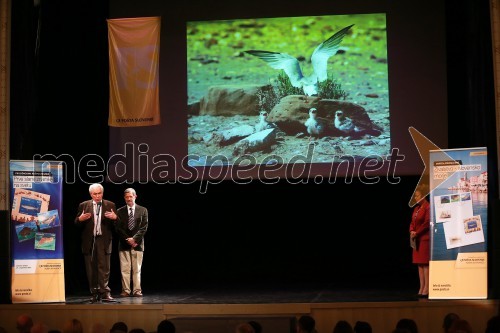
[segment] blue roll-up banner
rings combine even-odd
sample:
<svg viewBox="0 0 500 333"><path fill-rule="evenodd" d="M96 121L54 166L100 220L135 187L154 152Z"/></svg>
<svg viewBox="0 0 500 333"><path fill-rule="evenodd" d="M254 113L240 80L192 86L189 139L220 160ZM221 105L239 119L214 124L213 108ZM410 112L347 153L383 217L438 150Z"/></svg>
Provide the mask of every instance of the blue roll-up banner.
<svg viewBox="0 0 500 333"><path fill-rule="evenodd" d="M39 161L27 161L11 160L10 169L11 226L10 230L12 265L11 297L12 303L65 302L64 272L63 241L62 189L63 183L63 166L61 162Z"/></svg>
<svg viewBox="0 0 500 333"><path fill-rule="evenodd" d="M430 195L431 213L431 229L430 286L429 299L487 299L487 272L488 188L487 165L487 148L477 148L455 149L430 151L430 185L432 190Z"/></svg>

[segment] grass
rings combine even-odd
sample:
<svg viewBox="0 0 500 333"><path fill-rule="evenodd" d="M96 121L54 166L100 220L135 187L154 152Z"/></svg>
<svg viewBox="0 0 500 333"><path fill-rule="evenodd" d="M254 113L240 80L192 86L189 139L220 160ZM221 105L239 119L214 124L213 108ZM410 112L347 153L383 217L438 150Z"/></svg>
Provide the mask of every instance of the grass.
<svg viewBox="0 0 500 333"><path fill-rule="evenodd" d="M271 83L272 89L262 89L258 92L259 104L260 110L270 111L280 102L283 97L290 95L305 95L303 89L292 86L290 80L286 74L280 71L275 82L275 84ZM348 96L347 92L343 90L340 83L339 83L331 77L326 80L318 83L318 97L325 99L341 99L345 100Z"/></svg>

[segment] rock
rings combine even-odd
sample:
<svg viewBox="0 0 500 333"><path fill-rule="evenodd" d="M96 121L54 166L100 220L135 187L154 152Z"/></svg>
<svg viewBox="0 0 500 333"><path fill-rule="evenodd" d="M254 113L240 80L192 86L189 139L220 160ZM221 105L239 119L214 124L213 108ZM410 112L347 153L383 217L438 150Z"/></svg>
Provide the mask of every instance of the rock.
<svg viewBox="0 0 500 333"><path fill-rule="evenodd" d="M317 97L307 97L300 95L290 95L284 97L273 109L269 115L268 120L274 123L288 135L294 135L305 131L305 122L309 116L309 109L313 107L317 109L319 117L328 119L333 125L336 110L342 110L344 114L365 129L365 133L377 136L381 134L383 129L378 125L372 122L365 109L360 105L350 102L339 100L325 99L321 99ZM333 132L328 134L334 136L342 136L342 133L331 126Z"/></svg>
<svg viewBox="0 0 500 333"><path fill-rule="evenodd" d="M233 151L233 156L240 156L249 153L257 151L261 151L272 146L276 141L276 129L272 128L255 133L251 135L246 138L241 140L235 144Z"/></svg>
<svg viewBox="0 0 500 333"><path fill-rule="evenodd" d="M204 141L206 145L213 145L224 146L229 145L243 138L247 137L255 132L254 126L249 125L242 125L230 129L218 132L214 132L210 133L203 137L203 141Z"/></svg>
<svg viewBox="0 0 500 333"><path fill-rule="evenodd" d="M258 92L267 89L273 89L270 85L221 85L210 87L206 96L202 97L200 101L199 112L200 115L228 116L241 115L255 115L259 113L258 96Z"/></svg>

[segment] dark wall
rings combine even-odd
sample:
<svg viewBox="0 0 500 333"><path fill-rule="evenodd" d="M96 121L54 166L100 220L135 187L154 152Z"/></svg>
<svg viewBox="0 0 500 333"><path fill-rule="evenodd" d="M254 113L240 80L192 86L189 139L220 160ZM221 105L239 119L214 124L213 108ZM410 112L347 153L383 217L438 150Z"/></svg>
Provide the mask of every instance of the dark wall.
<svg viewBox="0 0 500 333"><path fill-rule="evenodd" d="M373 185L360 184L359 180L347 185L340 180L335 184L290 184L284 181L274 185L266 185L256 181L246 185L238 185L229 181L209 186L206 194L199 194L200 184L105 184L105 197L121 206L123 189L130 186L136 188L139 196L137 202L149 207L151 225L146 237L146 250L143 269L143 286L145 290L206 285L238 285L303 284L320 283L351 287L385 286L418 287L417 269L411 264L411 250L408 244L408 227L411 211L407 204L420 176L403 176L399 184L390 184L383 180ZM108 156L107 108L108 104L107 29L105 21L109 14L107 1L91 1L84 4L60 0L42 1L41 8L31 8L25 0L13 2L12 112L11 130L13 137L11 150L13 159L31 159L34 154L71 154L76 162L86 154ZM477 37L487 32L488 1L447 1L447 8L452 16L447 23L449 90L449 148L473 146L489 146L492 170L496 170L496 151L491 79L486 73L492 73L487 38ZM78 203L89 198L88 184L78 181L73 184L65 184L63 214L66 279L67 290L86 292L87 285L84 275L83 259L79 251L79 235L72 225ZM117 256L115 251L111 278L112 290L119 290L120 286ZM492 171L490 180L492 200L498 197L496 176ZM463 56L465 36L470 49L481 48L484 52ZM34 32L39 19L41 23L39 48L35 42ZM485 75L471 82L471 76L479 70ZM34 19L25 25L26 15ZM480 67L474 71L471 62Z"/></svg>

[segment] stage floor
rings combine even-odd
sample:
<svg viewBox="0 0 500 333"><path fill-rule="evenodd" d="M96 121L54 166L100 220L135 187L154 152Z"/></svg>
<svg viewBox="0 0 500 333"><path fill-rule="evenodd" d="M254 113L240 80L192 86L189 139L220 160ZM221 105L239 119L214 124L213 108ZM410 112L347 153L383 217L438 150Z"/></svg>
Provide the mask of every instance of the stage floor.
<svg viewBox="0 0 500 333"><path fill-rule="evenodd" d="M413 290L387 289L338 289L327 286L305 287L289 287L244 288L225 288L219 287L200 289L177 289L157 291L149 291L143 290L144 297L120 297L118 292L111 293L115 300L112 304L265 304L288 303L327 303L350 302L390 302L421 301ZM80 304L89 302L91 295L80 294L66 295L66 304Z"/></svg>

